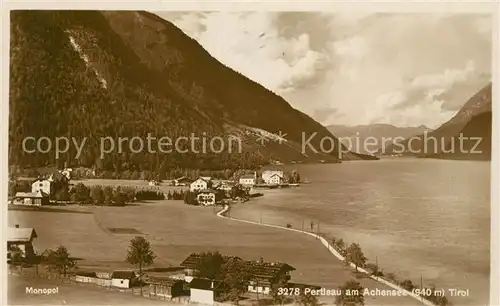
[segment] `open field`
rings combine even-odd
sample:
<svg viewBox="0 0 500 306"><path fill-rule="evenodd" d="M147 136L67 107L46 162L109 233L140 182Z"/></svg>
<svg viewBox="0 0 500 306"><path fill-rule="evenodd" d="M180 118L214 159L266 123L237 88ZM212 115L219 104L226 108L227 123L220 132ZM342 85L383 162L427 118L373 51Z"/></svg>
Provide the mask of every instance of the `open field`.
<svg viewBox="0 0 500 306"><path fill-rule="evenodd" d="M40 251L46 248L54 248L61 244L67 247L72 255L84 259L78 265L83 266L96 266L100 268L129 268L124 261L128 244L133 235L121 234L113 234L108 228L125 228L134 229L146 235L158 257L154 266L163 267L171 265L176 266L192 252L218 250L223 253L232 254L247 259L258 259L262 256L265 260L287 262L297 269L292 276L292 281L313 284L329 288L336 288L353 277L352 272L348 270L323 247L316 239L306 236L300 236L286 231L268 228L221 219L215 216L213 208L188 206L179 201L169 201L165 200L123 207L75 207L76 210L89 210L93 214L73 214L31 211L9 211L9 225L18 224L22 227L33 227L37 230L39 238L35 240L35 247ZM366 297L367 305L415 305L415 301L409 298L383 297ZM369 288L388 288L369 279L359 279L362 285Z"/></svg>

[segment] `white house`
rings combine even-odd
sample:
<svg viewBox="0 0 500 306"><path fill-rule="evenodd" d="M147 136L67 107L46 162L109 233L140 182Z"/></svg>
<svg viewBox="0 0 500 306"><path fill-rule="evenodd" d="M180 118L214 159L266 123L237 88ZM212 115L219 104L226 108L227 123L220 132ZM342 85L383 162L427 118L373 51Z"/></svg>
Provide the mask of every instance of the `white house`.
<svg viewBox="0 0 500 306"><path fill-rule="evenodd" d="M148 182L148 185L151 186L156 186L160 185L158 181L154 180L152 180Z"/></svg>
<svg viewBox="0 0 500 306"><path fill-rule="evenodd" d="M227 290L227 286L225 284L207 279L203 279L195 278L189 283L190 291L190 303L197 303L207 305L214 305L216 299L219 294L225 290Z"/></svg>
<svg viewBox="0 0 500 306"><path fill-rule="evenodd" d="M204 190L201 190L199 194L197 194L197 202L201 205L207 206L210 205L215 205L216 203L216 192L213 190L208 189Z"/></svg>
<svg viewBox="0 0 500 306"><path fill-rule="evenodd" d="M209 179L203 178L201 177L199 178L190 184L190 191L194 192L208 189L212 187L212 181Z"/></svg>
<svg viewBox="0 0 500 306"><path fill-rule="evenodd" d="M255 173L253 174L246 174L242 175L239 179L239 184L240 184L246 187L253 187L256 183L256 175Z"/></svg>
<svg viewBox="0 0 500 306"><path fill-rule="evenodd" d="M64 170L60 170L59 173L60 173L67 178L68 181L71 180L71 174L73 170L70 168L65 168Z"/></svg>
<svg viewBox="0 0 500 306"><path fill-rule="evenodd" d="M276 173L269 177L267 182L265 183L272 185L278 185L283 183L283 177Z"/></svg>
<svg viewBox="0 0 500 306"><path fill-rule="evenodd" d="M124 288L131 288L133 283L137 276L136 276L134 271L114 271L111 275L111 286L115 287Z"/></svg>
<svg viewBox="0 0 500 306"><path fill-rule="evenodd" d="M49 204L49 195L46 193L40 190L39 190L35 192L17 192L14 197L12 204L17 205L40 206Z"/></svg>
<svg viewBox="0 0 500 306"><path fill-rule="evenodd" d="M283 182L284 176L284 172L279 170L267 170L262 173L262 177L263 181L267 184L279 184Z"/></svg>

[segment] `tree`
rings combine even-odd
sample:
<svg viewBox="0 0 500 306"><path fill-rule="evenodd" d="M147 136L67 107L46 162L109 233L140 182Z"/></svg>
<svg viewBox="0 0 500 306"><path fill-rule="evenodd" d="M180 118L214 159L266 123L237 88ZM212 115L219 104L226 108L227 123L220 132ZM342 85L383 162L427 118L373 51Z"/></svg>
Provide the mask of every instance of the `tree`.
<svg viewBox="0 0 500 306"><path fill-rule="evenodd" d="M289 182L292 183L300 183L300 175L296 169L294 170L293 170L289 178Z"/></svg>
<svg viewBox="0 0 500 306"><path fill-rule="evenodd" d="M76 267L76 263L75 259L71 258L67 248L61 245L55 250L48 250L48 253L46 261L50 271L55 270L60 274L66 276L67 272L71 269Z"/></svg>
<svg viewBox="0 0 500 306"><path fill-rule="evenodd" d="M8 196L15 196L15 195L17 191L17 183L14 181L9 181L8 184Z"/></svg>
<svg viewBox="0 0 500 306"><path fill-rule="evenodd" d="M83 203L88 202L90 198L90 189L82 183L77 183L71 190L72 199L76 202Z"/></svg>
<svg viewBox="0 0 500 306"><path fill-rule="evenodd" d="M424 297L433 303L438 306L445 306L449 305L449 302L445 295L438 294L439 291L437 291L435 285L431 284L429 289L427 290L431 292L431 295Z"/></svg>
<svg viewBox="0 0 500 306"><path fill-rule="evenodd" d="M404 280L399 283L400 286L405 289L409 291L411 291L415 288L416 288L414 284L413 285L412 281L407 279L408 280Z"/></svg>
<svg viewBox="0 0 500 306"><path fill-rule="evenodd" d="M10 257L10 264L13 265L19 265L23 263L24 262L24 258L22 250L17 245L13 245L9 247L8 253Z"/></svg>
<svg viewBox="0 0 500 306"><path fill-rule="evenodd" d="M345 255L344 250L345 247L345 243L341 237L340 239L338 239L335 243L335 245L336 249L344 255Z"/></svg>
<svg viewBox="0 0 500 306"><path fill-rule="evenodd" d="M317 296L310 294L306 294L303 288L301 288L300 294L295 297L296 299L296 303L300 305L307 306L318 306L319 304L319 300L318 302Z"/></svg>
<svg viewBox="0 0 500 306"><path fill-rule="evenodd" d="M113 192L113 200L115 205L117 205L121 206L125 205L127 201L127 197L125 193L122 189L121 187L117 187Z"/></svg>
<svg viewBox="0 0 500 306"><path fill-rule="evenodd" d="M285 296L280 288L286 288L287 282L287 281L284 277L280 277L276 282L271 285L271 293L272 299L274 304L278 305L282 305L285 301L286 296Z"/></svg>
<svg viewBox="0 0 500 306"><path fill-rule="evenodd" d="M341 306L364 306L364 299L363 292L364 288L360 284L360 283L354 280L350 280L340 287L340 295L336 295L336 305Z"/></svg>
<svg viewBox="0 0 500 306"><path fill-rule="evenodd" d="M105 199L104 191L103 190L102 186L98 186L100 185L91 187L90 196L92 200L92 202L96 205L101 205L104 203Z"/></svg>
<svg viewBox="0 0 500 306"><path fill-rule="evenodd" d="M69 187L67 186L63 186L56 191L55 190L54 196L57 201L66 201L70 200Z"/></svg>
<svg viewBox="0 0 500 306"><path fill-rule="evenodd" d="M346 250L346 260L349 262L353 263L355 266L356 271L358 271L358 267L362 267L366 264L367 259L364 255L358 243L352 243Z"/></svg>
<svg viewBox="0 0 500 306"><path fill-rule="evenodd" d="M135 236L130 242L129 247L126 258L126 262L135 265L139 265L139 279L142 280L142 267L152 265L156 256L155 255L152 250L149 242L144 237L140 236ZM141 296L142 294L142 282L141 284Z"/></svg>
<svg viewBox="0 0 500 306"><path fill-rule="evenodd" d="M250 279L251 275L248 266L243 263L240 259L236 258L231 258L223 264L220 268L219 278L226 284L229 286L229 290L227 293L227 299L234 302L238 305L240 298L240 296L246 292L248 283Z"/></svg>
<svg viewBox="0 0 500 306"><path fill-rule="evenodd" d="M111 186L107 186L103 188L104 198L104 203L108 205L112 204L114 199L114 194L113 189Z"/></svg>
<svg viewBox="0 0 500 306"><path fill-rule="evenodd" d="M54 196L54 198L58 201L67 201L70 199L69 186L69 181L66 176L58 174L54 174L54 180L51 184L51 191L50 189L51 195L49 196Z"/></svg>

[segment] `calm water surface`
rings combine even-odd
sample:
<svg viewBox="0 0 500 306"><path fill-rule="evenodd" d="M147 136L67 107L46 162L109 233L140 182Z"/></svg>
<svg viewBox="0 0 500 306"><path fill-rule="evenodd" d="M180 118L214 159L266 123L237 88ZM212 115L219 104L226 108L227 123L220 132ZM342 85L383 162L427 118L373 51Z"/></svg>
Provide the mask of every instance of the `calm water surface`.
<svg viewBox="0 0 500 306"><path fill-rule="evenodd" d="M331 237L343 238L346 242L359 242L370 261L379 263L386 273L393 272L401 279L410 279L419 286L422 278L424 286L435 284L437 288L451 288L470 289L470 296L465 298L450 298L454 305L486 305L489 299L490 209L490 162L480 162L410 159L389 159L371 162L346 162L341 164L319 165L295 165L302 177L310 180L311 184L296 188L266 191L264 196L241 206L240 213L252 211L255 218L256 210L263 222L281 223L292 223L292 227L310 227L311 220L324 233Z"/></svg>

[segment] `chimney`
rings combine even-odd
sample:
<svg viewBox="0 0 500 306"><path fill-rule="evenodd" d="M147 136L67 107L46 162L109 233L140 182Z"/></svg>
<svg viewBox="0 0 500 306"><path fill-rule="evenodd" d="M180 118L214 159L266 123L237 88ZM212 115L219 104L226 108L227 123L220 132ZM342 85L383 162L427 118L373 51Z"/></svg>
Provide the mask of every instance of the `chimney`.
<svg viewBox="0 0 500 306"><path fill-rule="evenodd" d="M15 224L15 228L19 228L19 224Z"/></svg>

